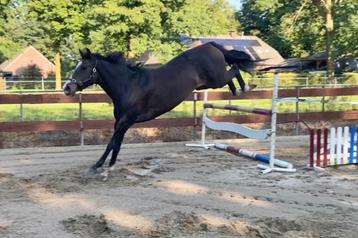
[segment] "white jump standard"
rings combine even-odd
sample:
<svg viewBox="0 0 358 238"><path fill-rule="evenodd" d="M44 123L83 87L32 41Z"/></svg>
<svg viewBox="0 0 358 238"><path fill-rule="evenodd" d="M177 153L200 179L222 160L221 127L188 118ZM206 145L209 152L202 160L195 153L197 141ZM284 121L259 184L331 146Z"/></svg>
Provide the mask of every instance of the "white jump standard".
<svg viewBox="0 0 358 238"><path fill-rule="evenodd" d="M257 108L253 108L241 106L225 105L213 104L207 103L208 99L208 94L205 90L204 97L204 102L202 120L202 127L201 142L196 144L186 144L186 146L192 146L205 148L207 149L214 146L217 148L230 152L246 156L270 164L268 165L259 164L257 168L263 169L262 173L268 173L272 171L285 172L295 172L293 165L287 162L275 159L276 133L276 126L277 118L276 103L281 100L278 97L278 73L275 71L274 78L274 85L272 93L272 110ZM239 134L252 139L263 140L270 138L270 156L260 154L247 150L220 144L207 144L205 140L206 128L207 127L213 130L218 130L232 132ZM250 128L236 123L226 122L217 122L208 118L207 111L209 108L214 109L241 111L263 115L271 116L271 129L265 129L259 130Z"/></svg>

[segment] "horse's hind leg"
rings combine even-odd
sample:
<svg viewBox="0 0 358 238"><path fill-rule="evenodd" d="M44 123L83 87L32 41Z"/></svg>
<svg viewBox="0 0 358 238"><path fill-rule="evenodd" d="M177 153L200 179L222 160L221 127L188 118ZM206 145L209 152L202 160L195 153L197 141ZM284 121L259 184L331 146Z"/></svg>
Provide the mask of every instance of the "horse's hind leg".
<svg viewBox="0 0 358 238"><path fill-rule="evenodd" d="M256 87L258 85L246 85L244 80L241 75L240 71L237 65L235 64L234 64L231 69L232 70L233 70L235 76L238 81L239 84L241 89L241 92L237 92L237 94L241 94L239 93L244 92L250 91Z"/></svg>
<svg viewBox="0 0 358 238"><path fill-rule="evenodd" d="M236 95L237 91L236 87L233 82L233 78L235 77L235 70L231 68L230 70L226 72L225 78L225 82L227 82L227 86L228 84L230 90L234 96Z"/></svg>
<svg viewBox="0 0 358 238"><path fill-rule="evenodd" d="M236 64L232 66L232 69L236 78L237 79L239 84L242 91L245 91L245 87L246 85L242 77L239 69L237 65Z"/></svg>
<svg viewBox="0 0 358 238"><path fill-rule="evenodd" d="M113 170L114 166L116 162L117 157L120 150L123 139L126 132L132 124L128 125L127 125L121 128L121 130L115 139L114 147L112 152L111 159L109 163L109 169L112 170Z"/></svg>
<svg viewBox="0 0 358 238"><path fill-rule="evenodd" d="M235 96L237 91L235 86L232 80L231 79L228 83L229 88L233 95Z"/></svg>

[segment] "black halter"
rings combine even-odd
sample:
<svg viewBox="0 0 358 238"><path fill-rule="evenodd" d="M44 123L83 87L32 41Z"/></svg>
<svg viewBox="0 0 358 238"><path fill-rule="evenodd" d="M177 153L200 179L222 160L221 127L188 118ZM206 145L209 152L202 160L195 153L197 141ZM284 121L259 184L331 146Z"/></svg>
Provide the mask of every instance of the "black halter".
<svg viewBox="0 0 358 238"><path fill-rule="evenodd" d="M78 81L74 78L72 78L72 76L69 78L70 82L76 84L79 89L81 90L83 85L90 83L91 84L97 84L100 80L100 76L97 71L96 66L97 68L97 58L96 61L91 73L88 79L84 81Z"/></svg>

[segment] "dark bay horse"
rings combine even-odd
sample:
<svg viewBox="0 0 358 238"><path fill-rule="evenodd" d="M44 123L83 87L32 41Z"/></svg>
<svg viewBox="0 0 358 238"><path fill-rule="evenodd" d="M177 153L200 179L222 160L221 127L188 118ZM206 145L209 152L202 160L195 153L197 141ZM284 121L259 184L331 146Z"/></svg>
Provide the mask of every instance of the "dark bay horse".
<svg viewBox="0 0 358 238"><path fill-rule="evenodd" d="M172 109L183 101L196 89L219 88L228 85L235 96L236 89L232 79L237 77L242 91L246 91L250 89L244 82L240 74L240 70L249 71L253 68L253 61L246 53L233 50L227 50L220 45L211 42L183 52L161 67L154 69L133 66L125 60L122 54L116 53L105 56L93 54L87 49L80 51L81 59L78 63L71 78L64 84L64 94L73 96L76 91L80 91L93 84L99 84L112 100L114 105L115 131L103 154L92 168L94 171L102 167L110 152L112 152L109 168L113 169L125 133L135 123L151 120Z"/></svg>

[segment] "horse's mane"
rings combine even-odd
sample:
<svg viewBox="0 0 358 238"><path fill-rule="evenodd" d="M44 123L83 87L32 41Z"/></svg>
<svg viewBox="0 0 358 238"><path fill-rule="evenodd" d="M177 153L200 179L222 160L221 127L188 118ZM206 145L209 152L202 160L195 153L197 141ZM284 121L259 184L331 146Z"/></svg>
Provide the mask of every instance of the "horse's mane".
<svg viewBox="0 0 358 238"><path fill-rule="evenodd" d="M126 60L123 53L121 52L112 52L110 53L105 55L105 56L98 54L92 54L98 59L106 61L113 64L121 65L125 65L132 70L136 71L142 69L142 65L133 63Z"/></svg>

